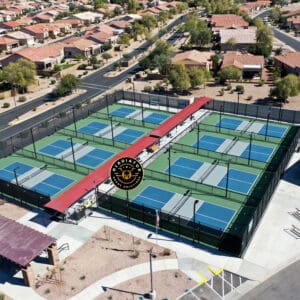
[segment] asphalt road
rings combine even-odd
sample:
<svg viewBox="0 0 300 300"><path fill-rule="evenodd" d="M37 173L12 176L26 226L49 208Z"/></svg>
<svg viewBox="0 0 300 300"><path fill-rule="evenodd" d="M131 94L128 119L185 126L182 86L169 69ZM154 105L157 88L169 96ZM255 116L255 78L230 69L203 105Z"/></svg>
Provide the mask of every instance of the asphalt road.
<svg viewBox="0 0 300 300"><path fill-rule="evenodd" d="M31 101L20 106L15 109L10 110L1 114L0 123L0 135L1 139L5 139L16 134L24 129L32 127L53 115L54 115L62 111L68 107L73 106L77 103L81 103L90 98L92 98L115 86L140 70L140 66L135 65L115 77L105 77L104 75L114 69L113 63L82 79L80 86L88 91L87 92L76 97L30 119L16 125L8 127L8 123L15 119L19 115L23 114L42 104L50 99L50 95L48 94ZM136 56L142 53L154 43L147 40L138 48L131 52L131 56ZM187 15L177 19L165 27L169 31L177 25L185 21ZM170 43L174 43L181 35L176 31L167 41ZM157 37L160 38L163 34L158 32Z"/></svg>

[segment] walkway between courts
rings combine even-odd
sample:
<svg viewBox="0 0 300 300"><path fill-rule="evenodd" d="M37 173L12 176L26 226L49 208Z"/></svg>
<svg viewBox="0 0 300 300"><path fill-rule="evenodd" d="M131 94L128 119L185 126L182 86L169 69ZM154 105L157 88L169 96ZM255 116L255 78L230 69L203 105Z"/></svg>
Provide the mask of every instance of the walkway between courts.
<svg viewBox="0 0 300 300"><path fill-rule="evenodd" d="M91 285L70 299L70 300L93 299L98 296L105 292L101 286L110 287L114 287L121 283L135 278L144 275L149 274L149 268L150 270L149 262L135 265L111 274L105 277ZM165 259L163 260L152 261L153 272L168 270L178 270L178 263L177 259Z"/></svg>

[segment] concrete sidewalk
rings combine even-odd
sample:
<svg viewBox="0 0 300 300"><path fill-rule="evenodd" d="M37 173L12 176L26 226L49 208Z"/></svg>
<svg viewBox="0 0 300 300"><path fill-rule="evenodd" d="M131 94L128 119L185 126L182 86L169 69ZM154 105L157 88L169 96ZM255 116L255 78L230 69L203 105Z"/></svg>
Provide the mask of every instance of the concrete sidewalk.
<svg viewBox="0 0 300 300"><path fill-rule="evenodd" d="M144 275L149 274L149 263L145 263L137 265L119 271L109 275L105 277L93 284L88 287L70 299L72 300L93 299L98 296L105 292L104 291L101 286L108 287L114 287L121 283L135 278ZM178 264L177 259L166 259L164 260L158 260L152 262L153 272L168 270L178 270Z"/></svg>

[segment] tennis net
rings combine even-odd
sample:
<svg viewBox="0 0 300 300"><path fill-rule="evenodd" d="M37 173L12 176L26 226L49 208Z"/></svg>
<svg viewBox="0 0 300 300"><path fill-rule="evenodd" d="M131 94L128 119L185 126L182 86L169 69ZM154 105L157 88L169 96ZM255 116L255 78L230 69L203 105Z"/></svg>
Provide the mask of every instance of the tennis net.
<svg viewBox="0 0 300 300"><path fill-rule="evenodd" d="M204 183L203 182L212 172L216 167L217 166L219 162L218 160L214 160L213 162L207 169L200 178L199 181L200 183Z"/></svg>
<svg viewBox="0 0 300 300"><path fill-rule="evenodd" d="M44 172L44 171L47 167L47 165L45 165L41 167L31 173L27 176L19 180L18 181L19 184L21 185L32 178L37 176L43 172Z"/></svg>
<svg viewBox="0 0 300 300"><path fill-rule="evenodd" d="M61 155L61 159L64 159L72 155L74 149L74 153L77 152L83 148L88 144L88 141L87 141L82 144L76 144L73 146L73 150L71 146L71 149L67 152L64 153L66 154Z"/></svg>
<svg viewBox="0 0 300 300"><path fill-rule="evenodd" d="M108 129L106 129L100 132L100 136L103 136L111 132L112 130L111 131L111 126L108 126ZM114 129L118 127L119 125L120 127L120 122L117 123L112 126L113 130Z"/></svg>

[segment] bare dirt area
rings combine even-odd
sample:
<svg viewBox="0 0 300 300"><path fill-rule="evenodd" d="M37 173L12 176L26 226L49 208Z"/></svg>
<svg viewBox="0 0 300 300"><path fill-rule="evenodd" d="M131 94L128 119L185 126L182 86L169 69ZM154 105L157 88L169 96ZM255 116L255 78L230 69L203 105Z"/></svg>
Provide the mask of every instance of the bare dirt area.
<svg viewBox="0 0 300 300"><path fill-rule="evenodd" d="M196 285L196 282L191 279L185 274L178 270L170 270L166 271L162 271L153 273L153 283L154 289L156 293L156 299L166 299L172 300L177 298L181 295L188 289L190 289ZM137 277L132 280L124 282L121 284L113 287L115 290L108 289L105 293L94 299L101 300L105 300L109 299L114 300L139 300L139 294L143 295L146 292L150 290L150 277L151 276L147 275Z"/></svg>
<svg viewBox="0 0 300 300"><path fill-rule="evenodd" d="M232 88L230 91L226 90L226 86L216 83L210 82L203 86L191 90L189 95L186 96L178 95L178 97L187 99L200 97L205 96L220 100L228 101L233 102L237 102L238 98L238 94L234 90L237 85L243 85L245 92L239 96L240 103L266 105L279 107L281 103L275 101L268 97L271 86L267 84L261 85L254 83L231 83ZM300 110L300 95L293 97L289 97L288 103L282 103L282 108L287 109L296 110ZM161 83L161 80L140 80L135 82L135 87L136 91L143 91L145 86L149 86L154 87L157 83ZM123 87L126 89L132 90L132 86L128 84ZM224 90L222 96L221 93L222 89Z"/></svg>
<svg viewBox="0 0 300 300"><path fill-rule="evenodd" d="M28 210L17 205L6 201L0 198L0 215L2 215L13 220L17 220L22 217L27 213L28 213Z"/></svg>
<svg viewBox="0 0 300 300"><path fill-rule="evenodd" d="M149 261L149 249L153 247L152 252L157 256L154 260L176 258L176 254L169 250L143 240L138 239L130 235L105 226L94 235L81 247L54 269L50 269L46 275L36 284L36 291L43 297L49 299L66 299L76 294L85 288L104 277L128 267L139 264L144 263Z"/></svg>

